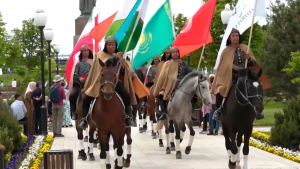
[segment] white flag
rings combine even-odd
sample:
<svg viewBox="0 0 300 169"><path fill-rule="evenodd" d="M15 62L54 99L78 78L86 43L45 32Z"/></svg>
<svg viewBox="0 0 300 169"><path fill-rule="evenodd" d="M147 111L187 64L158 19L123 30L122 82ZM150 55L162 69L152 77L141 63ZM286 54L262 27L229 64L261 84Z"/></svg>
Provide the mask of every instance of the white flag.
<svg viewBox="0 0 300 169"><path fill-rule="evenodd" d="M253 15L255 16L253 24L266 17L266 13L265 2L264 0L239 0L235 7L233 11L232 17L230 19L226 29L218 55L215 65L214 69L216 70L218 67L221 57L221 55L223 51L226 47L226 42L233 28L238 29L241 35L244 31L245 31L250 27L251 27ZM256 6L254 9L255 5L255 1L257 1Z"/></svg>

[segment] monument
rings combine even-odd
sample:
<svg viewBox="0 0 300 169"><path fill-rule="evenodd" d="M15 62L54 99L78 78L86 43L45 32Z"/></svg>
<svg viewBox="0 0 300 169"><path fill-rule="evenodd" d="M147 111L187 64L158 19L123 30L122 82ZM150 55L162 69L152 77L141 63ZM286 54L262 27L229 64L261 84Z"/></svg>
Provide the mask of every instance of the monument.
<svg viewBox="0 0 300 169"><path fill-rule="evenodd" d="M93 9L96 5L96 0L79 0L79 10L81 11L81 15L76 19L75 20L75 36L73 38L73 47L75 46L85 26L88 21L90 16L92 13Z"/></svg>

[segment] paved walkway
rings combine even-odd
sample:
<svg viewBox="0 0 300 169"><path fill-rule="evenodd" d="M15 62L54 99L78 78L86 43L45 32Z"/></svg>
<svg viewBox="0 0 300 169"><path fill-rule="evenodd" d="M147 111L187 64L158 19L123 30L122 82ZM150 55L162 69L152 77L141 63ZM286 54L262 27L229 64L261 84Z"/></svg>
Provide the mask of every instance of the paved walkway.
<svg viewBox="0 0 300 169"><path fill-rule="evenodd" d="M189 132L186 132L185 135L181 150L183 154L182 159L175 159L175 152L172 152L170 156L165 154L165 148L158 147L158 139L155 140L150 137L150 132L149 130L145 133L140 134L137 128L133 128L132 132L133 141L132 152L131 169L228 169L227 153L224 146L224 139L222 135L216 136L199 135L200 128L195 127L196 134L190 155L185 155L184 150L187 145ZM77 160L79 146L79 142L77 140L76 131L74 127L71 128L63 128L64 138L55 138L54 142L52 146L52 150L67 149L72 149L74 153L74 159L75 169L96 169L100 168L100 161L99 157L100 151L98 148L94 148L94 154L97 160L93 162ZM300 164L296 163L274 155L252 147L250 147L249 162L249 169L300 169ZM241 166L243 163L243 155L241 155ZM111 157L114 157L112 150L111 152ZM84 144L87 148L87 143Z"/></svg>

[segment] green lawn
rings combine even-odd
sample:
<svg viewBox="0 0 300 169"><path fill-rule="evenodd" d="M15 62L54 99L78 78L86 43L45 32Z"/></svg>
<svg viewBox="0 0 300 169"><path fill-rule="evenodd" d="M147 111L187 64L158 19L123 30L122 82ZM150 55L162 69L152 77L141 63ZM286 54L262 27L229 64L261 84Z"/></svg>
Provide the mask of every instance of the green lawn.
<svg viewBox="0 0 300 169"><path fill-rule="evenodd" d="M282 110L285 104L281 102L270 101L265 107L264 112L263 110L265 117L265 119L259 120L258 121L256 120L254 121L254 125L257 126L274 126L275 123L274 118L274 113L279 111Z"/></svg>

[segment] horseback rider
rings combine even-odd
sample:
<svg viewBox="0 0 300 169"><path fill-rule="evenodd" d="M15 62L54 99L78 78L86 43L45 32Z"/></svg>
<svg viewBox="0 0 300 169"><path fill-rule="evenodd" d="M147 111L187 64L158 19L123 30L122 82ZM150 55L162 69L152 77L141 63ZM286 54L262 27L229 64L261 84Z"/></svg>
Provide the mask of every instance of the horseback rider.
<svg viewBox="0 0 300 169"><path fill-rule="evenodd" d="M146 87L151 88L154 83L154 80L156 75L157 69L157 65L158 65L160 61L158 56L155 56L153 59L152 63L151 61L151 66L148 71L146 77L147 75L145 82Z"/></svg>
<svg viewBox="0 0 300 169"><path fill-rule="evenodd" d="M70 110L72 115L72 119L75 120L76 120L76 106L77 100L81 90L84 86L86 80L90 71L93 61L93 55L91 51L90 50L88 45L82 45L80 50L81 52L79 56L79 62L77 62L77 63L74 70L73 77L71 80L69 88L70 93L69 96L70 106Z"/></svg>
<svg viewBox="0 0 300 169"><path fill-rule="evenodd" d="M84 89L85 91L85 96L83 99L83 117L79 125L80 128L85 129L87 126L87 121L86 117L88 114L91 102L99 96L100 83L100 79L99 79L102 68L98 60L99 59L104 63L110 58L114 57L117 53L118 58L118 62L115 68L117 71L120 65L121 67L120 72L120 76L124 76L123 84L120 80L117 82L115 90L121 97L125 106L125 110L126 116L125 123L126 127L132 126L132 117L131 119L132 114L131 105L136 105L136 101L135 94L132 83L133 72L131 71L128 63L123 58L123 54L117 50L117 41L114 36L109 36L105 41L105 46L103 50L97 53L97 59L95 59L90 72Z"/></svg>
<svg viewBox="0 0 300 169"><path fill-rule="evenodd" d="M172 94L175 90L173 89L177 89L180 82L184 77L186 75L192 71L193 70L189 67L188 67L186 63L180 60L179 56L179 50L175 47L174 47L170 50L172 59L168 61L165 62L157 80L156 85L154 91L154 96L158 96L159 97L158 101L161 108L162 113L159 119L160 120L165 120L166 118L167 104L170 99L171 101ZM197 119L192 116L193 121Z"/></svg>
<svg viewBox="0 0 300 169"><path fill-rule="evenodd" d="M258 66L251 50L247 53L248 46L242 44L242 37L237 29L233 28L231 33L226 43L226 47L222 53L220 63L217 70L214 82L213 83L211 91L212 94L216 95L216 104L217 110L214 112L213 119L219 121L221 116L223 104L228 94L233 83L237 82L238 76L238 70L245 68L245 62L248 58L247 68L251 70L254 74L254 66ZM263 112L257 113L257 119L263 119L264 117Z"/></svg>

